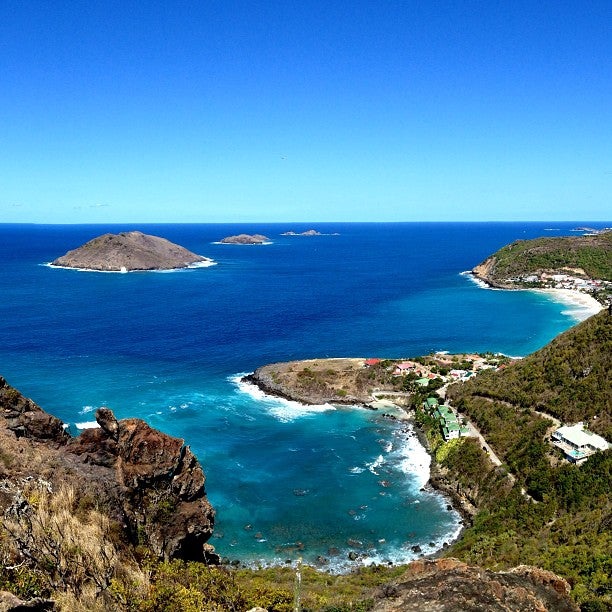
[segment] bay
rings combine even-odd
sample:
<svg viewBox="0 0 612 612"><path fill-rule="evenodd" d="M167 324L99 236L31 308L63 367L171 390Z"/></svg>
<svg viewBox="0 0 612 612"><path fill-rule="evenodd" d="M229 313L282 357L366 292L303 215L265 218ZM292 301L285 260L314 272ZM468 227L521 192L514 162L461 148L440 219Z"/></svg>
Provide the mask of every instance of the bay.
<svg viewBox="0 0 612 612"><path fill-rule="evenodd" d="M238 383L239 375L268 362L317 357L368 356L407 357L438 351L492 351L525 356L576 322L580 314L540 293L484 290L462 274L509 241L545 235L566 235L582 221L548 228L548 224L493 223L479 224L241 224L94 226L0 225L0 375L65 422L87 426L98 406L107 405L120 417L140 417L167 433L184 438L198 456L206 472L208 494L217 511L215 545L221 554L255 564L324 556L337 569L347 568L347 551L356 549L365 559L403 561L417 556L413 546L432 553L458 532L458 517L439 494L421 490L427 478L429 460L409 427L364 410L328 407L312 409L264 397ZM52 269L43 264L102 233L136 229L164 237L218 262L214 267L165 273L108 274ZM222 237L239 233L263 233L271 238L270 246L218 245ZM285 230L303 231L313 227L323 234L319 236L281 236Z"/></svg>

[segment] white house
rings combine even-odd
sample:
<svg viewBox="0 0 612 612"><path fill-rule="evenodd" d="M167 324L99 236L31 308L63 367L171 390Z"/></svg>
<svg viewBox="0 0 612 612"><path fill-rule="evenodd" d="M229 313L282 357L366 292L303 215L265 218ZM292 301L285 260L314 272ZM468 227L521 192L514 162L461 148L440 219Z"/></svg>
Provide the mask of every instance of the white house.
<svg viewBox="0 0 612 612"><path fill-rule="evenodd" d="M602 437L589 431L584 429L584 424L581 422L571 426L563 426L556 430L552 435L552 442L562 450L569 461L578 464L585 462L587 458L596 452L607 450L609 446L608 442Z"/></svg>

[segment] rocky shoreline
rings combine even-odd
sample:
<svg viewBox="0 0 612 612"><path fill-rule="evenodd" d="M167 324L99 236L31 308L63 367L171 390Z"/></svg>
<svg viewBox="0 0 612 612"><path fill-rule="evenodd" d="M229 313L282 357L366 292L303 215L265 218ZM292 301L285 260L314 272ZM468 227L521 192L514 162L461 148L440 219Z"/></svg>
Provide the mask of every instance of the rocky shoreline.
<svg viewBox="0 0 612 612"><path fill-rule="evenodd" d="M478 510L467 498L461 489L461 484L437 463L426 435L424 431L405 407L397 406L398 410L402 411L405 417L390 416L395 419L401 418L410 422L420 443L431 457L430 474L429 479L424 488L434 490L442 494L449 502L449 508L457 511L462 516L462 529L451 542L445 542L443 547L431 555L422 555L432 559L441 556L451 543L460 539L464 529L471 525ZM244 376L241 380L255 385L264 393L287 400L309 405L317 405L325 402L345 406L354 406L358 408L375 409L370 405L374 398L348 396L344 398L326 397L318 395L312 396L305 395L274 380L273 371L280 365L287 364L272 364L258 368L254 373ZM314 360L307 360L302 362L291 362L295 364L312 364Z"/></svg>
<svg viewBox="0 0 612 612"><path fill-rule="evenodd" d="M364 397L359 397L352 395L348 395L344 397L339 397L327 395L307 395L290 390L286 386L274 381L273 376L265 369L272 366L265 366L243 377L241 381L255 385L263 392L269 395L290 401L294 401L306 405L322 405L328 403L349 406L356 406L364 408L371 408L367 404L371 401Z"/></svg>
<svg viewBox="0 0 612 612"><path fill-rule="evenodd" d="M153 554L164 560L179 559L214 563L219 561L212 546L208 544L213 532L215 513L206 495L204 473L197 459L182 439L175 438L152 428L140 419L117 420L109 409L100 407L95 414L98 427L85 430L77 437L71 437L60 420L46 412L0 378L0 516L11 515L27 497L26 490L42 487L51 494L69 486L73 489L82 507L95 506L106 510L123 545L134 547L145 543Z"/></svg>

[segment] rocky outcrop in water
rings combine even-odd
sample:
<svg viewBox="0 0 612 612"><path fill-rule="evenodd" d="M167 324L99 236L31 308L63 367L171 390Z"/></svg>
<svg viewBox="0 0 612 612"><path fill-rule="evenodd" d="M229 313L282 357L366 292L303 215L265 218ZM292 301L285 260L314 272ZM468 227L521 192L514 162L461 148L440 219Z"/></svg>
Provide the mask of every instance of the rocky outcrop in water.
<svg viewBox="0 0 612 612"><path fill-rule="evenodd" d="M124 541L133 544L144 543L161 558L216 562L217 558L211 546L207 544L214 527L214 510L206 498L204 473L198 461L184 441L159 432L138 419L117 420L109 409L103 408L95 413L99 428L85 430L79 437L73 438L66 434L61 421L46 413L31 400L25 398L0 377L0 476L4 493L0 497L0 513L13 502L12 492L19 490L19 483L34 479L48 482L51 489L69 482L82 496L94 499L111 517L122 531Z"/></svg>
<svg viewBox="0 0 612 612"><path fill-rule="evenodd" d="M102 271L168 270L186 268L195 264L204 265L214 263L210 259L196 254L163 238L149 235L136 231L120 233L116 235L108 233L98 237L54 260L50 265L54 266Z"/></svg>
<svg viewBox="0 0 612 612"><path fill-rule="evenodd" d="M255 234L251 235L247 234L240 234L238 235L230 236L223 238L220 242L224 244L237 244L246 245L263 244L269 242L269 238L263 235L259 234Z"/></svg>
<svg viewBox="0 0 612 612"><path fill-rule="evenodd" d="M284 232L280 235L287 236L318 236L323 235L319 231L312 229L303 232L299 232L289 231Z"/></svg>

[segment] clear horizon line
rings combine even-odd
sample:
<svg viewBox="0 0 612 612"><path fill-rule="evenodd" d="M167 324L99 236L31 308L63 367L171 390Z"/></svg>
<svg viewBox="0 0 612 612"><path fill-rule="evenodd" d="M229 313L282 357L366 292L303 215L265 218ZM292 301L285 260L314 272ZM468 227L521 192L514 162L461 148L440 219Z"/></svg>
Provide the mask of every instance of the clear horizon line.
<svg viewBox="0 0 612 612"><path fill-rule="evenodd" d="M111 221L103 222L99 221L91 222L54 222L20 221L0 222L0 225L76 226L81 225L97 226L120 225L254 225L258 224L267 225L289 225L293 224L300 225L324 224L328 225L335 224L370 224L374 225L389 224L467 224L480 223L484 224L503 223L523 223L598 224L612 224L612 219L604 220L562 220L540 219L532 220L521 219L517 220L433 220L371 221L262 221Z"/></svg>

